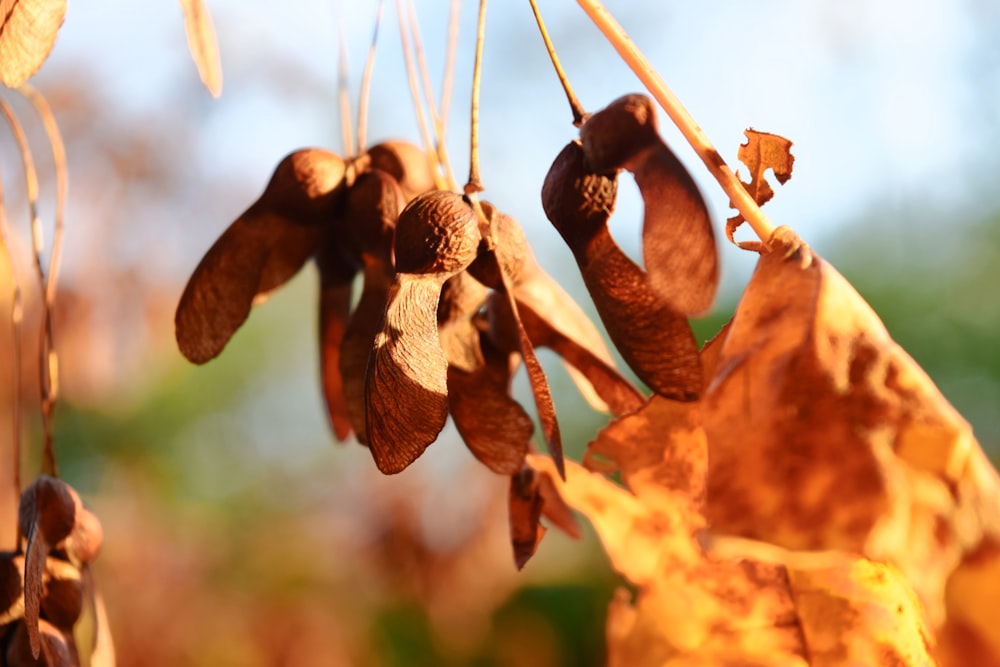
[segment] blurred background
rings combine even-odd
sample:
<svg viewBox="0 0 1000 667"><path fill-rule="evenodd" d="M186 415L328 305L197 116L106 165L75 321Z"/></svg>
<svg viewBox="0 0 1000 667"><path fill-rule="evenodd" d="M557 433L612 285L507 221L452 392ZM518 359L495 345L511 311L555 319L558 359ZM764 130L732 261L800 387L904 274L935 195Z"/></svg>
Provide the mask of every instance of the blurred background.
<svg viewBox="0 0 1000 667"><path fill-rule="evenodd" d="M183 285L210 243L258 196L278 161L295 148L318 145L341 153L337 87L337 49L346 46L355 101L375 15L373 2L210 0L226 79L218 101L202 89L187 50L178 3L107 0L99 5L72 2L52 55L32 83L48 97L67 142L70 187L63 261L55 320L63 388L55 419L60 472L93 506L105 527L105 550L96 564L122 665L603 665L604 610L618 582L591 533L577 542L551 531L523 572L516 572L507 539L506 484L473 460L450 427L412 468L390 479L378 475L364 447L336 444L327 428L317 376L317 274L310 266L251 315L220 357L202 368L186 363L173 342L173 313ZM1000 453L1000 200L998 193L1000 122L1000 4L986 0L787 0L636 3L619 0L606 3L733 166L746 127L782 134L795 142L795 174L766 208L774 223L791 225L855 285L973 427L994 461ZM541 212L539 191L551 161L576 130L526 3L492 3L485 50L480 144L485 197L521 221L544 268L593 312L570 254ZM641 86L572 1L539 3L577 95L592 112ZM392 3L387 3L374 72L368 138L419 141ZM0 165L13 264L0 267L0 305L9 313L12 275L18 276L28 308L23 347L34 345L38 292L32 281L24 182L14 142L5 129L0 132ZM468 107L476 6L465 1L449 133L450 157L462 182L468 162ZM553 356L543 351L570 456L577 458L607 417L588 409ZM723 243L724 288L714 313L694 324L705 341L730 317L755 257ZM443 70L449 3L417 0L424 45L436 86ZM5 90L1 94L25 119L42 179L41 215L52 220L54 183L41 129L23 99ZM612 229L624 249L638 257L641 204L633 183L625 177ZM701 185L720 229L729 213L726 198L666 120L662 132ZM35 360L23 357L28 479L36 470L39 436ZM9 434L15 372L10 321L0 321L0 420ZM2 513L14 510L10 483L3 483Z"/></svg>

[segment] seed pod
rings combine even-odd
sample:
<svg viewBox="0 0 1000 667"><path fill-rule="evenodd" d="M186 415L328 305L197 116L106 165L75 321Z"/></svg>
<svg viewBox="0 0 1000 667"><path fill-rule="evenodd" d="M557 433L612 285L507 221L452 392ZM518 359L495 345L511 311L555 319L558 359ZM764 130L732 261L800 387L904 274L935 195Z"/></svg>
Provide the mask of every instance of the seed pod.
<svg viewBox="0 0 1000 667"><path fill-rule="evenodd" d="M10 667L36 667L40 665L47 667L76 667L80 662L71 636L64 635L57 627L42 619L39 623L39 642L37 650L32 646L24 622L17 623L6 649L6 664Z"/></svg>
<svg viewBox="0 0 1000 667"><path fill-rule="evenodd" d="M358 442L366 444L364 408L364 384L368 358L381 322L390 286L393 278L392 255L393 234L397 219L405 203L404 195L393 177L377 168L360 176L348 194L344 223L348 247L362 261L364 282L362 294L351 316L340 345L339 362L335 369L324 363L324 373L337 372L341 378L348 415Z"/></svg>
<svg viewBox="0 0 1000 667"><path fill-rule="evenodd" d="M531 419L519 403L510 396L510 385L512 370L509 354L499 351L486 339L481 339L482 364L469 372L449 364L447 379L449 409L456 427L469 449L478 460L498 474L512 475L519 470L529 449L533 426Z"/></svg>
<svg viewBox="0 0 1000 667"><path fill-rule="evenodd" d="M677 311L689 315L701 314L711 306L719 281L718 254L708 209L692 177L657 133L656 111L651 99L644 95L633 94L620 98L589 118L580 129L581 141L589 166L598 173L624 168L634 174L644 203L643 244L644 262L652 285Z"/></svg>
<svg viewBox="0 0 1000 667"><path fill-rule="evenodd" d="M426 151L408 142L395 140L383 142L368 149L371 169L377 169L390 175L400 185L407 203L418 195L431 191L436 187Z"/></svg>
<svg viewBox="0 0 1000 667"><path fill-rule="evenodd" d="M75 525L77 512L82 506L79 496L74 490L62 481L46 475L41 475L22 493L19 504L19 530L26 539L24 587L25 610L23 623L29 639L32 655L37 658L41 649L39 618L43 593L43 576L47 559L52 549L70 535Z"/></svg>
<svg viewBox="0 0 1000 667"><path fill-rule="evenodd" d="M685 316L675 310L650 284L648 276L619 249L606 226L613 208L616 189L613 176L596 173L588 166L581 144L574 142L566 146L555 160L546 177L542 192L543 206L547 216L566 241L573 253L600 316L611 339L634 372L657 393L676 399L692 400L698 397L702 383L697 344Z"/></svg>
<svg viewBox="0 0 1000 667"><path fill-rule="evenodd" d="M337 201L343 190L345 166L341 157L319 149L304 149L290 154L279 164L263 194L229 227L209 250L193 273L181 297L175 317L176 337L181 352L193 363L205 363L219 354L248 316L254 301L289 280L317 250L321 237L323 224L333 220Z"/></svg>
<svg viewBox="0 0 1000 667"><path fill-rule="evenodd" d="M521 570L535 552L546 530L540 523L541 515L545 517L569 536L579 540L582 532L571 510L559 494L551 478L547 473L538 471L529 463L525 462L517 473L511 476L509 495L509 514L511 538L516 567Z"/></svg>
<svg viewBox="0 0 1000 667"><path fill-rule="evenodd" d="M5 626L22 617L24 613L24 601L22 583L24 575L24 557L10 552L0 553L0 627Z"/></svg>
<svg viewBox="0 0 1000 667"><path fill-rule="evenodd" d="M72 530L65 540L57 545L57 549L65 552L71 563L77 567L94 561L100 552L103 540L103 529L99 520L94 513L81 504L77 508L74 525Z"/></svg>
<svg viewBox="0 0 1000 667"><path fill-rule="evenodd" d="M480 345L480 328L477 323L478 314L486 302L489 292L481 283L470 276L465 270L450 278L443 286L438 306L437 317L440 343L450 366L466 372L472 372L483 366L484 360Z"/></svg>
<svg viewBox="0 0 1000 667"><path fill-rule="evenodd" d="M397 223L394 247L397 271L388 295L381 329L376 335L366 374L365 390L366 408L366 432L369 445L378 468L386 474L400 472L416 459L437 436L446 422L448 411L447 388L447 361L438 338L437 311L442 287L451 276L463 270L475 259L479 238L478 222L474 213L458 194L435 191L417 197L401 213Z"/></svg>
<svg viewBox="0 0 1000 667"><path fill-rule="evenodd" d="M46 576L43 596L41 600L41 612L43 617L64 632L71 633L82 612L84 599L84 591L79 570L69 562L49 557L46 563Z"/></svg>

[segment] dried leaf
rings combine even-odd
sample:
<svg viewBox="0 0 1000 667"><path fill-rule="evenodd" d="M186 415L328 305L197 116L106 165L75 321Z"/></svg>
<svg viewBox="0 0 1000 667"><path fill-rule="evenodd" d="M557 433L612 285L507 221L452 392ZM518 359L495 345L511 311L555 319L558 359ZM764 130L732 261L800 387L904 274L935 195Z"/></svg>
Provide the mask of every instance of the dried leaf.
<svg viewBox="0 0 1000 667"><path fill-rule="evenodd" d="M181 352L193 363L205 363L219 354L231 337L247 318L254 300L286 282L318 249L322 236L322 223L333 221L337 201L342 192L344 164L339 156L317 149L304 149L290 154L279 164L262 196L229 227L198 264L181 297L175 319L177 341Z"/></svg>
<svg viewBox="0 0 1000 667"><path fill-rule="evenodd" d="M787 228L779 228L770 241L771 251L763 254L724 340L704 402L712 465L708 479L708 520L718 530L798 549L836 548L862 553L874 560L893 562L913 584L935 629L955 610L944 593L957 564L993 536L1000 535L1000 481L978 446L969 427L911 358L892 341L881 322L849 284ZM992 614L985 614L977 623L992 623Z"/></svg>
<svg viewBox="0 0 1000 667"><path fill-rule="evenodd" d="M751 181L742 183L758 205L763 205L773 197L774 191L766 179L766 170L771 169L776 180L782 185L791 178L794 160L790 150L793 143L779 135L757 131L750 128L744 131L748 143L740 145L737 158L748 167ZM727 220L726 229L727 238L735 245L748 246L735 241L734 236L736 229L746 220L739 214ZM756 243L750 246L756 248Z"/></svg>
<svg viewBox="0 0 1000 667"><path fill-rule="evenodd" d="M438 338L437 311L442 287L451 276L463 270L475 259L479 240L478 224L472 209L455 193L436 191L415 198L399 216L394 243L397 272L389 293L381 330L377 333L366 373L365 392L368 443L378 468L388 474L400 472L416 459L437 436L446 422L448 411L447 386L447 361Z"/></svg>
<svg viewBox="0 0 1000 667"><path fill-rule="evenodd" d="M657 393L681 400L696 399L702 387L701 369L695 339L685 316L677 312L651 287L648 276L619 249L606 226L614 205L616 188L613 178L594 172L587 166L582 147L577 143L570 143L556 158L546 178L542 193L543 204L547 216L573 251L586 285L609 335L627 363L641 380Z"/></svg>
<svg viewBox="0 0 1000 667"><path fill-rule="evenodd" d="M705 523L697 497L689 496L684 484L673 489L659 485L657 476L634 471L635 496L604 478L570 463L568 481L555 485L567 502L590 518L616 570L639 588L634 603L625 589L620 590L610 606L608 621L608 665L636 667L671 665L734 664L773 665L934 665L917 601L905 582L891 566L877 564L846 554L803 555L772 548L775 559L705 552L698 534ZM704 473L704 436L695 429L665 450L665 465L678 464L685 470ZM651 402L649 407L612 425L623 436L635 424L642 432L665 402ZM542 458L529 456L530 463L544 472L549 464ZM679 471L666 479L681 478Z"/></svg>
<svg viewBox="0 0 1000 667"><path fill-rule="evenodd" d="M96 585L90 565L83 565L81 576L84 588L84 613L86 620L78 624L76 636L78 649L82 658L89 655L89 667L115 667L116 657L108 619L103 599ZM88 660L82 659L82 664L87 666ZM80 633L86 633L85 637L81 640Z"/></svg>
<svg viewBox="0 0 1000 667"><path fill-rule="evenodd" d="M633 173L644 202L643 245L644 260L651 284L675 311L689 315L701 314L711 306L719 281L718 253L708 209L692 177L658 134L655 106L649 97L639 94L622 96L586 120L580 129L583 150L590 168L601 173L623 168Z"/></svg>
<svg viewBox="0 0 1000 667"><path fill-rule="evenodd" d="M189 50L197 68L201 80L212 96L218 98L221 94L223 78L219 51L212 19L207 7L202 0L180 0L185 20L185 28Z"/></svg>
<svg viewBox="0 0 1000 667"><path fill-rule="evenodd" d="M50 53L64 19L66 8L66 0L0 0L0 80L6 87L17 88L36 73Z"/></svg>

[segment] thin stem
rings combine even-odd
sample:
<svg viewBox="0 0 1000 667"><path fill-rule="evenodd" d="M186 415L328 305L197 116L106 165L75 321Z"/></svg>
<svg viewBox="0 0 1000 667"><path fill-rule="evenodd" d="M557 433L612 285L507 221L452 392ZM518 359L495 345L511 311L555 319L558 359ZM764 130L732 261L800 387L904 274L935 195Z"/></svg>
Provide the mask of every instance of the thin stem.
<svg viewBox="0 0 1000 667"><path fill-rule="evenodd" d="M47 276L45 299L50 310L54 308L56 286L60 270L64 230L64 214L68 188L68 174L65 145L53 113L45 97L30 85L23 85L19 90L33 105L43 124L51 147L56 178L56 202L53 237Z"/></svg>
<svg viewBox="0 0 1000 667"><path fill-rule="evenodd" d="M375 25L363 74L359 99L357 131L358 142L357 146L359 155L364 153L366 149L367 113L369 103L371 83L379 29L384 2L379 0L376 11Z"/></svg>
<svg viewBox="0 0 1000 667"><path fill-rule="evenodd" d="M19 498L21 491L21 410L22 376L20 334L23 317L23 309L21 291L12 257L8 248L7 240L10 236L7 226L2 174L0 174L0 253L11 275L12 295L10 316L12 336L13 375L11 405L12 436L11 440L12 452L12 474L13 498Z"/></svg>
<svg viewBox="0 0 1000 667"><path fill-rule="evenodd" d="M457 59L457 53L461 7L461 0L452 0L449 12L448 37L440 102L440 116L442 127L447 127L447 122L450 111L451 101L454 84L454 77Z"/></svg>
<svg viewBox="0 0 1000 667"><path fill-rule="evenodd" d="M396 8L401 41L407 73L407 77L422 142L427 155L428 161L437 183L439 176L434 155L434 146L424 113L423 100L420 91L419 81L416 70L415 59L411 50L403 8L400 0L396 0Z"/></svg>
<svg viewBox="0 0 1000 667"><path fill-rule="evenodd" d="M529 0L542 38L557 75L567 97L573 116L573 125L579 128L587 114L575 94L562 67L536 2L536 0Z"/></svg>
<svg viewBox="0 0 1000 667"><path fill-rule="evenodd" d="M341 122L342 147L345 158L350 158L352 153L354 144L351 123L351 107L349 87L349 71L345 37L343 31L343 21L340 30L340 45L338 61L338 98L340 110Z"/></svg>
<svg viewBox="0 0 1000 667"><path fill-rule="evenodd" d="M468 181L464 189L465 195L471 195L483 191L484 187L481 182L479 164L479 145L478 141L479 111L479 103L481 83L482 57L485 38L485 23L487 4L487 0L480 0L477 28L477 34L473 76L470 116L470 168ZM480 217L480 222L484 221L480 210L476 210Z"/></svg>
<svg viewBox="0 0 1000 667"><path fill-rule="evenodd" d="M22 126L8 103L0 97L0 111L10 127L19 151L24 171L31 225L31 232L35 263L42 303L42 323L39 340L39 384L43 430L42 472L53 476L57 476L52 434L52 417L55 401L53 390L58 385L53 379L57 371L57 358L52 342L51 312L45 297L47 290L45 273L42 264L44 245L41 220L38 214L38 186L37 173L27 137Z"/></svg>
<svg viewBox="0 0 1000 667"><path fill-rule="evenodd" d="M774 226L762 211L695 121L620 25L610 14L599 0L577 0L579 5L602 32L618 53L664 110L678 128L729 197L733 207L737 209L763 243L767 245L774 231Z"/></svg>
<svg viewBox="0 0 1000 667"><path fill-rule="evenodd" d="M422 88L434 128L434 150L438 163L444 171L449 188L456 189L455 180L445 146L444 123L434 102L433 88L431 83L415 9L412 0L407 0L407 11L409 22L409 30L412 37L416 58L421 77Z"/></svg>

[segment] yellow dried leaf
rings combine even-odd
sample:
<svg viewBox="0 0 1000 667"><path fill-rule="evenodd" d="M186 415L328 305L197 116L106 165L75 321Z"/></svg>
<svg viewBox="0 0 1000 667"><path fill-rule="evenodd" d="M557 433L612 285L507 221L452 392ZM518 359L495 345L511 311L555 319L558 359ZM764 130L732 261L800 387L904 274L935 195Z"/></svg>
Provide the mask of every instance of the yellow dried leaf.
<svg viewBox="0 0 1000 667"><path fill-rule="evenodd" d="M222 73L221 62L212 19L207 7L202 0L180 0L185 20L185 28L189 50L197 68L201 80L212 96L217 98L221 95L222 85Z"/></svg>
<svg viewBox="0 0 1000 667"><path fill-rule="evenodd" d="M66 9L66 0L0 0L0 82L9 87L19 87L38 70L49 54L55 42L57 33L63 22Z"/></svg>
<svg viewBox="0 0 1000 667"><path fill-rule="evenodd" d="M966 421L951 407L917 364L893 342L877 316L841 275L783 227L770 240L771 251L763 254L720 348L705 399L705 427L709 441L708 520L715 530L775 543L790 549L844 549L894 564L905 574L920 597L933 628L939 628L947 616L957 612L950 600L946 605L945 588L955 568L988 537L1000 534L1000 487L997 474L979 448ZM991 623L1000 604L995 600L965 610L980 620L968 623L973 629Z"/></svg>
<svg viewBox="0 0 1000 667"><path fill-rule="evenodd" d="M564 501L590 518L615 568L639 589L634 600L621 588L610 605L608 620L608 665L632 667L690 665L933 665L919 603L901 576L890 566L877 564L843 553L804 556L771 547L772 558L758 558L754 554L706 552L703 515L695 509L699 500L668 477L644 474L637 468L632 476L634 494L569 462L566 482L554 481ZM704 473L704 436L682 419L669 435L671 446L660 447L649 441L664 457L653 467L679 465L696 475ZM668 402L654 399L646 408L613 424L609 429L617 439L635 428L637 435L657 424L671 430ZM551 463L535 455L530 462L541 470L551 470Z"/></svg>
<svg viewBox="0 0 1000 667"><path fill-rule="evenodd" d="M758 205L762 205L773 197L774 191L764 175L769 168L780 185L791 179L794 159L790 151L793 142L781 136L748 128L744 132L748 142L740 145L737 157L749 170L750 181L742 183L748 192ZM735 230L745 221L741 214L727 220L726 233L729 240L739 245L734 238ZM749 244L756 248L758 244Z"/></svg>

